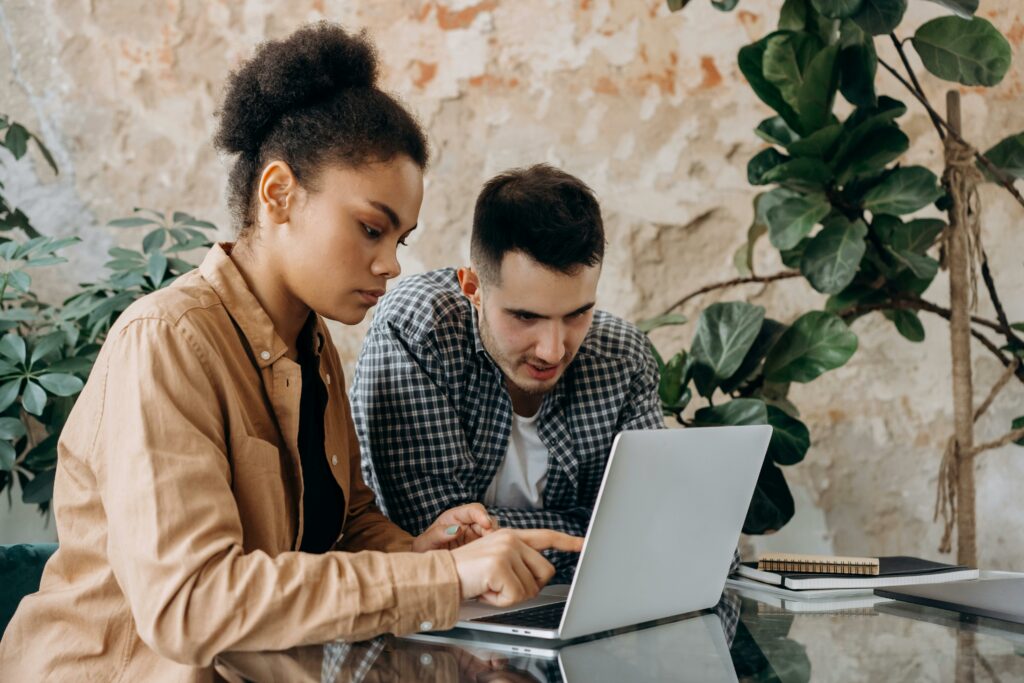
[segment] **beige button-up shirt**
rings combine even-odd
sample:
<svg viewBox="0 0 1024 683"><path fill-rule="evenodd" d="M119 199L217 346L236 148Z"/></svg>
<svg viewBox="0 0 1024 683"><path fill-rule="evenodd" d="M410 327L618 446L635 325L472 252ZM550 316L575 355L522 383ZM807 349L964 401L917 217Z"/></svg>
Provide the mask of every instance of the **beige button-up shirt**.
<svg viewBox="0 0 1024 683"><path fill-rule="evenodd" d="M196 681L213 679L212 659L222 651L277 650L340 638L359 641L379 634L450 628L456 621L461 589L450 551L410 552L412 538L381 515L360 475L358 448L338 356L322 320L316 320L321 373L329 397L325 417L325 453L347 505L337 550L320 555L297 552L303 534L301 466L297 445L302 368L285 356L287 348L228 255L229 245L217 245L198 269L183 276L171 287L142 298L122 314L107 339L62 434L53 503L60 545L44 571L40 591L24 599L0 643L0 680Z"/></svg>

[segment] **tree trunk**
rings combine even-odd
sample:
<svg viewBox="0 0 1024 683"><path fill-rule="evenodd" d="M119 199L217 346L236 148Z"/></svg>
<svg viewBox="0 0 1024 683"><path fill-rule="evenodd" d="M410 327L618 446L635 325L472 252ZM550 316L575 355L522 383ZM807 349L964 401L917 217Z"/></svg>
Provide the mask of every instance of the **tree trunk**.
<svg viewBox="0 0 1024 683"><path fill-rule="evenodd" d="M957 560L959 564L977 567L974 460L971 450L973 446L973 393L971 369L970 306L970 257L967 197L961 191L963 184L954 182L951 189L952 204L949 210L950 223L948 239L946 243L950 282L952 380L953 386L955 441ZM948 91L947 96L948 123L958 134L961 130L960 96L958 91ZM953 180L960 180L955 174Z"/></svg>

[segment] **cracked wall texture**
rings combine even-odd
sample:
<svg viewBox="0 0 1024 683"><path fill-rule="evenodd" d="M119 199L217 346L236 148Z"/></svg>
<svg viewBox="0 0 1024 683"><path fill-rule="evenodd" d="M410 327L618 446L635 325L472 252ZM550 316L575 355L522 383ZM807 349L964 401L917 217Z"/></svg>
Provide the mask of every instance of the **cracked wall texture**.
<svg viewBox="0 0 1024 683"><path fill-rule="evenodd" d="M582 177L598 191L605 212L610 241L599 305L629 319L651 315L702 284L733 277L732 254L746 234L754 191L746 181L745 162L763 146L751 131L770 112L749 90L735 63L739 47L773 30L779 1L743 0L735 13L720 13L703 0L672 16L660 0L409 0L382 2L217 0L208 2L164 0L145 6L107 0L0 1L2 110L41 134L62 169L55 177L35 155L0 170L10 196L46 234L78 234L85 240L69 266L41 275L43 293L56 298L100 274L110 245L137 245L139 235L102 227L134 206L185 210L228 226L222 197L227 167L209 144L224 76L262 40L283 36L304 22L325 18L369 30L382 52L385 86L403 98L425 122L434 152L420 225L403 261L406 274L466 261L473 199L481 181L508 167L548 160ZM947 325L936 317L925 317L926 342L909 344L878 314L855 322L861 349L845 367L791 393L812 431L813 447L804 463L786 470L799 504L796 520L779 534L745 541L753 548L868 554L911 554L936 558L941 529L931 520L939 457L952 426ZM983 567L1024 569L1019 530L1024 524L1019 482L1024 481L1024 450L1011 446L981 456L977 474L980 561ZM1021 208L995 187L984 187L984 240L1012 320L1024 320ZM991 90L963 88L965 133L983 149L1024 126L1024 59L1019 55L1004 82ZM770 315L787 321L824 300L805 283L793 280L767 287L747 286L695 300L684 310L692 316L713 300L741 298L766 306ZM902 123L913 141L906 159L938 170L942 154L924 111L913 104ZM1018 53L1024 40L1024 9L1017 0L982 0L980 12L1007 35ZM1016 383L977 425L980 440L997 436L1023 411L1024 390ZM999 373L999 363L976 346L975 383L980 399ZM351 369L366 325L334 331L342 356ZM44 534L13 513L4 512L1 542ZM903 32L943 12L937 5L913 0ZM691 339L693 324L655 335L663 351ZM759 273L775 272L782 265L763 243L755 258ZM920 72L928 96L941 103L946 85ZM948 280L941 273L927 296L946 304ZM879 90L911 102L895 80L883 74ZM882 55L894 59L890 45L880 42Z"/></svg>

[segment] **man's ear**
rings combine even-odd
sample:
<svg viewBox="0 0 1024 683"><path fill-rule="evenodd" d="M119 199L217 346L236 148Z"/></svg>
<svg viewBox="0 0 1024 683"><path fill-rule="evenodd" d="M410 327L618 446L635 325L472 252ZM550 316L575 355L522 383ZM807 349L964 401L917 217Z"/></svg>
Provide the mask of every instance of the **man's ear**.
<svg viewBox="0 0 1024 683"><path fill-rule="evenodd" d="M264 169L261 175L258 186L258 198L261 211L272 223L280 225L289 222L291 211L295 206L299 188L297 179L287 163L276 160L269 163Z"/></svg>
<svg viewBox="0 0 1024 683"><path fill-rule="evenodd" d="M461 290L474 306L479 310L481 305L481 295L479 275L471 267L458 268L457 274Z"/></svg>

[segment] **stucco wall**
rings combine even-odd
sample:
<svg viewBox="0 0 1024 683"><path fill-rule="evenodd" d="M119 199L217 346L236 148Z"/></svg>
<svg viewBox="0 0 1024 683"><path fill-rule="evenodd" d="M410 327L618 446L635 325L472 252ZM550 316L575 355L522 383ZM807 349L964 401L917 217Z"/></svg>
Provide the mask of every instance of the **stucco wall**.
<svg viewBox="0 0 1024 683"><path fill-rule="evenodd" d="M558 164L588 181L602 197L610 243L599 305L627 318L648 316L697 286L734 276L730 258L750 223L753 191L746 182L745 161L763 146L751 131L768 112L746 85L736 66L736 50L773 29L779 1L743 0L735 13L720 13L703 0L672 16L660 0L407 0L400 2L238 1L134 3L41 0L35 3L0 1L0 109L42 134L62 169L55 178L38 157L4 165L0 175L10 195L48 234L78 234L85 239L71 266L43 277L48 295L66 295L76 282L96 277L110 245L139 239L130 233L100 227L135 206L185 210L228 226L222 195L226 168L209 143L223 77L259 40L283 36L305 21L326 18L369 30L382 50L386 85L412 106L428 128L434 153L420 225L403 262L406 274L465 261L472 202L481 181L504 168L544 160ZM925 317L926 342L906 343L880 315L856 322L861 348L849 365L793 392L814 437L806 462L786 471L798 499L798 517L781 534L749 542L759 547L847 553L936 555L940 531L931 516L941 447L951 428L948 333L942 320ZM1024 450L1011 446L982 456L978 469L979 547L983 566L1024 569L1019 530L1024 524L1019 482L1024 481ZM1024 320L1021 208L992 187L983 190L985 243L1012 319ZM1019 56L1004 83L989 92L964 90L965 132L983 148L1024 127L1024 59ZM769 287L752 286L721 293L720 298L744 298L766 306L772 316L787 320L822 301L802 280ZM936 168L942 157L927 117L915 106L902 123L913 140L909 159ZM1024 11L1017 0L982 0L981 13L1009 36L1017 52L1024 38ZM977 426L982 439L1001 433L1022 410L1024 391L1017 383ZM335 331L340 350L351 368L366 326ZM1000 369L990 355L976 354L976 389L982 396ZM941 13L938 5L912 0L908 27ZM693 324L655 337L666 348L691 337ZM763 244L756 260L761 273L781 266ZM13 516L0 512L0 542L14 538ZM927 296L945 303L947 280L941 274ZM922 73L927 91L939 102L946 86ZM909 102L895 81L883 76L880 88ZM707 297L685 311L695 315Z"/></svg>

